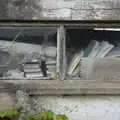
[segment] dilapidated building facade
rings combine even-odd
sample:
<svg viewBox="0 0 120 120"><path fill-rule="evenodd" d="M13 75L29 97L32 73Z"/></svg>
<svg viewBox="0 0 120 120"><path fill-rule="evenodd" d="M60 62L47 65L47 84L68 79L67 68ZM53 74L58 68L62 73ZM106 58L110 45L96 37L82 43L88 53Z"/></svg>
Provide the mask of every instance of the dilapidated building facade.
<svg viewBox="0 0 120 120"><path fill-rule="evenodd" d="M57 113L64 113L68 116L70 120L78 120L76 119L89 120L93 119L96 120L104 119L111 120L113 119L118 120L120 117L119 111L120 99L120 80L119 82L120 74L119 75L120 67L120 62L119 58L120 54L120 21L120 0L58 0L2 0L0 2L0 52L0 88L1 92L0 97L0 109L11 107L16 102L14 99L16 90L19 89L29 94L39 102L42 109L52 110Z"/></svg>
<svg viewBox="0 0 120 120"><path fill-rule="evenodd" d="M54 0L49 1L47 0L33 0L35 1L29 0L2 0L1 3L0 8L1 14L0 19L28 19L32 20L36 19L39 20L44 19L67 20L108 20L118 20L120 19L119 16L120 12L119 7L120 3L119 0L114 0L116 1L110 0L84 0L86 1L80 0L62 0L58 1Z"/></svg>

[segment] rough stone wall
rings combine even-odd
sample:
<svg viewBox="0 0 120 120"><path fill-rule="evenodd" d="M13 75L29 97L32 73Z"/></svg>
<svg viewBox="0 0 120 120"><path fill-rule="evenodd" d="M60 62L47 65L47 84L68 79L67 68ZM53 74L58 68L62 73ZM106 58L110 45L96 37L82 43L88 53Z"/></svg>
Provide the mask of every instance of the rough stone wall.
<svg viewBox="0 0 120 120"><path fill-rule="evenodd" d="M95 19L104 20L110 20L114 19L115 20L119 20L120 18L120 1L118 0L1 0L0 3L0 19L35 19L39 20L40 19L59 19L78 20L97 20Z"/></svg>
<svg viewBox="0 0 120 120"><path fill-rule="evenodd" d="M0 97L0 110L2 110L10 108L14 106L15 104L15 98L14 100L15 94L8 92L2 92L1 90Z"/></svg>

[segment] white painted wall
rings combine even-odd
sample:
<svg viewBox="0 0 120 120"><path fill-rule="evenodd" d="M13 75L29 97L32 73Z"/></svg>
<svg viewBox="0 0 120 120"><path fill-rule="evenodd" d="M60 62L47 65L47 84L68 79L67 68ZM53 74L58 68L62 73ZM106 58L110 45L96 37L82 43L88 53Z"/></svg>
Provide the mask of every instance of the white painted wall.
<svg viewBox="0 0 120 120"><path fill-rule="evenodd" d="M55 112L56 113L66 114L69 118L69 120L119 120L120 118L120 96L118 95L88 95L84 96L80 95L76 95L72 96L34 96L35 99L39 102L42 109L51 110ZM14 98L14 94L8 93L0 93L0 110L2 109L6 109L12 107L15 103Z"/></svg>
<svg viewBox="0 0 120 120"><path fill-rule="evenodd" d="M42 106L43 108L52 110L57 113L64 113L69 116L69 120L119 120L120 118L120 96L116 95L112 96L104 95L105 96L101 95L84 96L78 95L80 96L75 96L59 97L55 96L37 97L36 98Z"/></svg>

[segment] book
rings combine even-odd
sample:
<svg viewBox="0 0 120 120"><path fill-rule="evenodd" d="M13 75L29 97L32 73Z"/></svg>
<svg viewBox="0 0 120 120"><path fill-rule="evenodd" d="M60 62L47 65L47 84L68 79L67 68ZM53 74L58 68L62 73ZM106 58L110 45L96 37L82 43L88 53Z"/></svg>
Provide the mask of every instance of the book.
<svg viewBox="0 0 120 120"><path fill-rule="evenodd" d="M40 72L34 72L30 73L26 73L24 74L26 78L27 77L34 78L39 77L43 77L43 74Z"/></svg>
<svg viewBox="0 0 120 120"><path fill-rule="evenodd" d="M71 74L73 73L80 62L80 60L83 55L83 51L80 51L80 52L74 55L69 65L68 66L67 74L69 75L73 75Z"/></svg>
<svg viewBox="0 0 120 120"><path fill-rule="evenodd" d="M106 41L102 41L99 47L99 50L96 56L94 57L103 57L115 46L110 44Z"/></svg>
<svg viewBox="0 0 120 120"><path fill-rule="evenodd" d="M92 40L87 47L84 52L84 53L83 57L87 57L92 55L95 50L97 49L100 44L98 41L94 40Z"/></svg>
<svg viewBox="0 0 120 120"><path fill-rule="evenodd" d="M24 69L24 72L28 73L28 72L32 73L30 72L41 72L41 71L40 67L39 69L35 68L37 69L31 68L33 69Z"/></svg>
<svg viewBox="0 0 120 120"><path fill-rule="evenodd" d="M40 68L40 64L35 62L36 63L32 62L29 62L24 64L24 69L33 69Z"/></svg>
<svg viewBox="0 0 120 120"><path fill-rule="evenodd" d="M115 47L109 51L106 55L105 57L113 58L114 57L120 57L120 47Z"/></svg>

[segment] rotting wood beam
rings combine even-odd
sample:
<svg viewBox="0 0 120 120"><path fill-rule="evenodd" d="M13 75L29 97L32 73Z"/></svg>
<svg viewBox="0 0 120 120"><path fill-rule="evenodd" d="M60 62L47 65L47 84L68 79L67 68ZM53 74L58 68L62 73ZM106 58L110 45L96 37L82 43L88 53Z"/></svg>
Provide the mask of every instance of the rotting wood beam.
<svg viewBox="0 0 120 120"><path fill-rule="evenodd" d="M65 74L65 70L66 62L65 64L66 59L65 52L65 30L64 26L60 25L57 32L57 76L59 79L60 80L64 80Z"/></svg>
<svg viewBox="0 0 120 120"><path fill-rule="evenodd" d="M62 94L120 94L120 81L119 79L117 80L66 80L62 81L56 80L1 80L0 83L0 90L4 91L10 91L14 92L19 89L24 91L28 93L29 94Z"/></svg>

